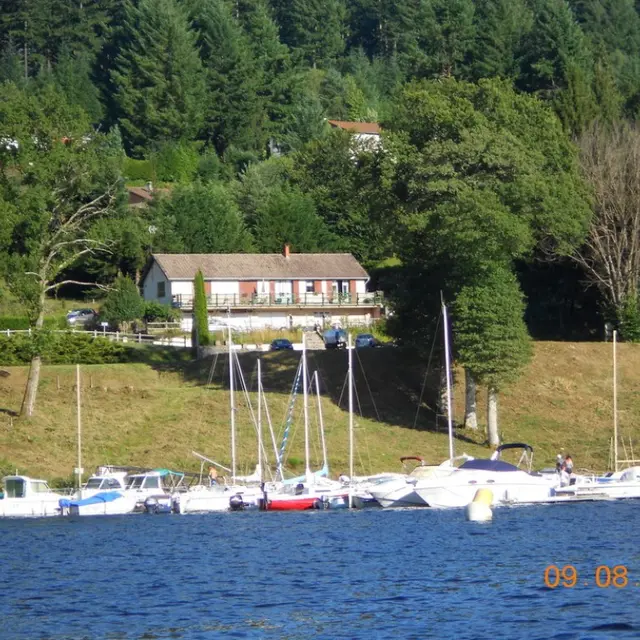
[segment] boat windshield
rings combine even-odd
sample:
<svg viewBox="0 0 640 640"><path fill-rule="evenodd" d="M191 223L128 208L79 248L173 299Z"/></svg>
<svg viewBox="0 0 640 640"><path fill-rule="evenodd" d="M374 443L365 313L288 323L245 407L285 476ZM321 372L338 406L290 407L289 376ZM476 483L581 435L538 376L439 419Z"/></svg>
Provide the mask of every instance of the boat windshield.
<svg viewBox="0 0 640 640"><path fill-rule="evenodd" d="M138 489L142 487L145 477L146 476L133 476L129 481L128 486L127 484L127 489Z"/></svg>
<svg viewBox="0 0 640 640"><path fill-rule="evenodd" d="M465 462L457 469L462 470L479 470L500 472L519 471L521 470L514 465L500 460L480 459L473 459Z"/></svg>
<svg viewBox="0 0 640 640"><path fill-rule="evenodd" d="M89 478L85 486L85 489L99 489L102 483L102 478Z"/></svg>
<svg viewBox="0 0 640 640"><path fill-rule="evenodd" d="M5 497L10 498L24 498L26 491L26 484L23 478L11 478L5 480Z"/></svg>
<svg viewBox="0 0 640 640"><path fill-rule="evenodd" d="M31 489L33 493L47 493L51 491L48 485L45 481L37 480L31 480Z"/></svg>

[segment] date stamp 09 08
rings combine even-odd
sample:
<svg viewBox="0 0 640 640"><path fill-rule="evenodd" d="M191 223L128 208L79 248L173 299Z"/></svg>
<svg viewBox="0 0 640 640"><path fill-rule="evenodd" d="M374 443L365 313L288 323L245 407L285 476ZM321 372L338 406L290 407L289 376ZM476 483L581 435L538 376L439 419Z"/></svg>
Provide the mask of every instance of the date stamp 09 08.
<svg viewBox="0 0 640 640"><path fill-rule="evenodd" d="M565 565L561 567L554 565L548 565L544 572L544 585L550 589L555 589L559 587L568 588L579 586L595 586L599 588L611 588L622 589L631 586L640 587L640 581L634 582L629 574L628 568L624 565L616 565L611 567L604 565L597 566L592 574L581 577L575 565Z"/></svg>

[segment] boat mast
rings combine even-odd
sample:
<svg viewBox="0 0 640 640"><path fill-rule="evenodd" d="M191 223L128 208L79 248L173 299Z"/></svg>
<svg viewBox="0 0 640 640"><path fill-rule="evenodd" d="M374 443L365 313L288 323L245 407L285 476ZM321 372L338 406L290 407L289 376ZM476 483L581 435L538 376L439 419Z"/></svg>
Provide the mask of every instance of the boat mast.
<svg viewBox="0 0 640 640"><path fill-rule="evenodd" d="M306 470L305 468L306 479L309 484L313 484L313 477L310 470L309 463L310 454L309 449L309 422L308 399L308 376L306 358L306 344L304 332L302 333L302 363L303 385L303 398L304 420L305 446L305 460Z"/></svg>
<svg viewBox="0 0 640 640"><path fill-rule="evenodd" d="M613 411L614 433L614 472L618 471L619 464L618 459L618 432L617 409L617 331L614 329L612 338L613 342Z"/></svg>
<svg viewBox="0 0 640 640"><path fill-rule="evenodd" d="M263 473L262 470L262 449L263 445L262 440L262 421L261 417L262 397L261 364L261 358L258 356L257 363L258 389L257 425L258 437L258 465L260 480L262 482Z"/></svg>
<svg viewBox="0 0 640 640"><path fill-rule="evenodd" d="M77 422L77 479L78 489L80 492L82 485L82 475L81 444L81 400L80 377L80 365L76 364L76 378Z"/></svg>
<svg viewBox="0 0 640 640"><path fill-rule="evenodd" d="M450 354L449 351L449 332L447 310L443 299L442 306L444 333L445 361L447 412L448 433L449 441L449 458L451 461L454 457L453 431L452 414L451 391Z"/></svg>
<svg viewBox="0 0 640 640"><path fill-rule="evenodd" d="M349 507L350 509L353 505L353 486L354 464L354 439L353 416L353 351L351 339L351 335L349 332L347 345L348 353L348 392L349 414Z"/></svg>
<svg viewBox="0 0 640 640"><path fill-rule="evenodd" d="M232 337L231 326L229 322L228 327L228 343L229 347L228 351L229 357L229 377L230 399L230 414L231 436L232 475L232 484L235 485L236 479L236 457L235 424L234 382L234 371L232 347Z"/></svg>
<svg viewBox="0 0 640 640"><path fill-rule="evenodd" d="M318 412L320 428L321 442L323 458L323 469L326 469L328 466L326 446L322 410L321 403L321 399L319 385L319 379L318 372L316 369L314 372L314 378L317 398Z"/></svg>

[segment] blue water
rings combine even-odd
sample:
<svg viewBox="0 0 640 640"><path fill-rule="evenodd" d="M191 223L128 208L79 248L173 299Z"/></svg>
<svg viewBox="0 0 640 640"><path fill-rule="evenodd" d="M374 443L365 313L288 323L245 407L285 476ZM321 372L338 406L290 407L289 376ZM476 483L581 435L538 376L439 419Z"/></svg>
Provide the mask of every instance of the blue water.
<svg viewBox="0 0 640 640"><path fill-rule="evenodd" d="M74 519L5 520L0 522L0 639L89 639L223 638L403 638L492 638L589 639L640 637L640 502L502 508L495 511L493 523L466 523L462 511L403 510L399 511L368 510L363 512L241 513L201 515L143 515ZM575 566L580 574L576 588L545 588L543 573L549 564ZM625 589L595 587L595 570L598 565L626 565L631 580Z"/></svg>

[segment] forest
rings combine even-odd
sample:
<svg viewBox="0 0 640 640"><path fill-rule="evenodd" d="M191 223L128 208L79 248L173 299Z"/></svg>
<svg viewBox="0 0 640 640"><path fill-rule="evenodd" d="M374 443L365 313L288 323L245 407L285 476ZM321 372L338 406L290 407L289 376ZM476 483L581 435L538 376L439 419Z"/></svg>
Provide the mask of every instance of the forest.
<svg viewBox="0 0 640 640"><path fill-rule="evenodd" d="M640 263L640 140L635 123L640 107L640 8L631 0L84 0L2 0L0 15L0 294L17 296L36 327L41 327L45 297L106 289L121 276L137 281L150 252L279 252L286 241L295 252L342 251L352 252L372 274L372 286L384 290L393 310L386 330L400 342L429 349L443 298L451 305L457 360L480 381L496 388L518 372L530 356L530 339L602 339L605 321L617 327L626 340L640 339L637 286ZM327 119L380 123L381 146L363 150L348 131L330 128ZM126 186L151 184L158 190L149 207L128 208Z"/></svg>

